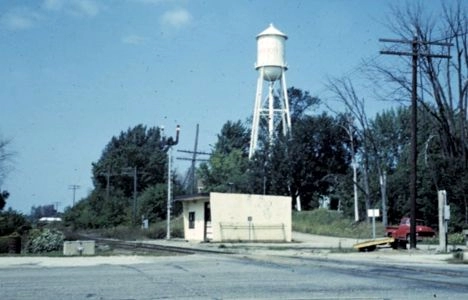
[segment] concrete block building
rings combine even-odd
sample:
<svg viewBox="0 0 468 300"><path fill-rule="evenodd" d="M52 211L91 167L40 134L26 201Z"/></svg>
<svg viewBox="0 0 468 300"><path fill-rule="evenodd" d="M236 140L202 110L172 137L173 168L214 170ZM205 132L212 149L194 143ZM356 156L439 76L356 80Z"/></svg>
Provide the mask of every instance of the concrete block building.
<svg viewBox="0 0 468 300"><path fill-rule="evenodd" d="M202 195L180 198L179 199L183 204L184 236L186 240L197 241L210 241L219 242L228 241L232 242L239 241L249 241L254 242L259 241L290 242L292 233L291 222L291 197L282 196L220 193L211 193L208 195Z"/></svg>

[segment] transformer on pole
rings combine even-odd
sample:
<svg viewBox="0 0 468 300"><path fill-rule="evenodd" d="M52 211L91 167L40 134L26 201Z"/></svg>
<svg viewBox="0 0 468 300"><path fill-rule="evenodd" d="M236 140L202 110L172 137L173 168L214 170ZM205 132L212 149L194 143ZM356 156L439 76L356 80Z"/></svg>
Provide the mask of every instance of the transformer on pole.
<svg viewBox="0 0 468 300"><path fill-rule="evenodd" d="M285 43L287 36L272 25L262 32L257 37L257 58L256 69L258 72L257 88L255 100L249 154L251 159L257 148L259 131L260 125L265 123L268 127L268 131L269 143L272 144L275 138L274 134L281 125L283 135L288 135L291 130L291 122L286 84L285 72L287 68L285 61ZM264 82L266 81L268 85L268 90L264 92Z"/></svg>

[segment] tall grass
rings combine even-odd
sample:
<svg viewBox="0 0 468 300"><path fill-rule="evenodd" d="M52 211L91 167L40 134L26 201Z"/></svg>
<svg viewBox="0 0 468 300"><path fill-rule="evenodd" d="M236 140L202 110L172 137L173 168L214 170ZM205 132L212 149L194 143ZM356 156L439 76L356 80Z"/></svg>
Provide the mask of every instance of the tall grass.
<svg viewBox="0 0 468 300"><path fill-rule="evenodd" d="M130 240L153 239L161 239L166 238L167 234L167 225L166 220L162 220L150 225L149 229L143 229L139 227L121 226L105 229L99 230L101 235L105 237L118 239L123 240ZM171 238L181 238L184 236L183 227L183 219L181 216L171 219Z"/></svg>
<svg viewBox="0 0 468 300"><path fill-rule="evenodd" d="M345 217L341 212L324 209L319 209L311 211L293 212L292 219L292 227L294 231L313 234L341 237L356 238L372 238L372 223L362 222L355 222L353 219ZM376 238L383 237L385 232L383 225L379 222L376 222Z"/></svg>

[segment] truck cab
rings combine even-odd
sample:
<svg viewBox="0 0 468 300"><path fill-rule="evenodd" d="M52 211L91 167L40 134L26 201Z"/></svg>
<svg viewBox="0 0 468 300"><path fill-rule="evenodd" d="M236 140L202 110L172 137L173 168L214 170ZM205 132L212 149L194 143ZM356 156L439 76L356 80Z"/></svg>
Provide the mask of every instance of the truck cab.
<svg viewBox="0 0 468 300"><path fill-rule="evenodd" d="M387 236L392 237L397 241L404 241L409 242L410 236L410 217L403 217L400 222L398 227L394 226L390 226L386 228L386 232ZM430 227L425 225L424 221L416 218L416 237L419 241L427 237L434 237L436 234L434 230Z"/></svg>

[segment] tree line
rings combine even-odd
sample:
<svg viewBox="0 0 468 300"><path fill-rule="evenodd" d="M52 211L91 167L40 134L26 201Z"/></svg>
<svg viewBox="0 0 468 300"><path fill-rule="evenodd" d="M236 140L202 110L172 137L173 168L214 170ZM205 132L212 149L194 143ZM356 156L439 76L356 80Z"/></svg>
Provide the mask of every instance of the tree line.
<svg viewBox="0 0 468 300"><path fill-rule="evenodd" d="M325 100L310 95L308 91L292 87L288 89L293 130L291 136L283 137L279 133L274 144L269 143L266 132L260 134L259 149L251 160L248 159L250 121L227 121L222 128L209 160L198 167L197 174L206 191L288 195L292 197L294 206L312 210L329 201L330 207L350 216L354 214L354 183L358 190L359 219L366 219L366 209L381 207L384 211L384 223L394 223L409 212L410 115L409 106L412 90L410 68L411 60L407 57L395 57L390 63L374 60L365 62L362 69L375 91L372 101L384 100L395 102L395 108L383 111L371 117L367 114L366 104L352 78L346 77L328 79L328 90L346 109L344 113L318 112L318 105ZM449 49L440 46L438 50L451 53L452 59L439 59L428 56L419 56L418 104L419 108L417 146L418 153L417 204L417 216L432 225L437 225L437 190L446 190L452 211L451 230L459 230L468 223L467 200L468 175L467 140L468 38L468 16L466 7L459 1L452 5L442 4L442 16L434 19L420 2L392 7L389 20L386 25L397 38L410 41L415 35L419 41L442 41L453 44ZM165 195L167 156L158 148L161 138L159 129L139 125L111 139L100 160L93 164L93 180L95 188L89 197L67 213L71 219L90 226L115 225L131 221L135 214L148 216L154 219L163 218ZM138 172L137 201L137 214L134 207L131 169ZM353 180L352 170L353 158L357 166L357 182ZM422 51L429 53L433 50L428 43L421 43ZM183 193L183 187L176 181L177 190Z"/></svg>
<svg viewBox="0 0 468 300"><path fill-rule="evenodd" d="M329 78L328 89L332 95L346 110L339 112L319 111L320 104L329 100L312 96L308 90L292 87L287 90L291 112L292 134L285 137L278 133L274 143L268 142L268 133L260 131L259 148L252 159L248 159L251 121L229 120L222 126L207 162L199 165L196 174L205 191L286 195L291 196L293 205L304 210L314 209L328 202L330 209L342 211L344 216L354 216L354 184L358 193L359 220L366 220L366 209L379 208L384 211L385 223L396 223L403 216L409 214L410 131L411 59L407 57L396 57L386 60L367 60L360 69L375 92L371 99L364 99L352 77ZM387 25L396 38L410 41L416 36L419 41L441 41L452 44L449 49L444 46L434 49L427 43L421 42L420 47L427 53L438 51L452 54L452 59L440 59L428 56L419 56L418 85L417 187L417 217L425 220L431 225L438 225L437 191L446 189L451 210L450 231L459 231L468 225L468 149L467 134L468 74L468 11L461 0L450 5L442 3L442 15L434 19L419 1L392 7ZM75 227L94 228L138 224L143 216L152 222L165 218L167 195L167 154L161 129L140 124L113 137L105 147L100 158L92 164L92 176L94 188L89 195L65 211L64 220ZM381 111L372 117L368 115L366 102L393 101L395 108ZM174 195L185 194L180 176L173 172ZM357 182L353 178L353 162L357 168ZM181 210L177 205L174 214Z"/></svg>
<svg viewBox="0 0 468 300"><path fill-rule="evenodd" d="M212 159L198 170L210 190L231 190L234 183L239 191L290 195L293 199L300 198L304 209L316 208L324 197L329 199L333 209L343 210L345 214L352 216L352 192L351 159L355 157L359 165L358 178L360 217L364 218L368 208L382 208L384 212L384 222L396 223L401 216L409 214L410 130L410 114L409 107L412 91L411 58L401 56L390 63L374 60L366 61L361 69L367 77L375 92L372 100L392 101L396 108L381 112L371 119L367 114L366 103L350 77L332 78L328 80L328 90L346 109L346 113L340 113L330 116L325 113L312 115L293 109L303 102L300 90L288 90L293 117L293 133L286 141L279 138L273 146L265 143L251 163L242 162L239 157L245 157L245 144L238 144L235 152L225 153L225 142L216 145ZM420 2L409 3L405 6L391 6L391 14L387 26L397 39L404 41L418 40L421 53L432 54L437 51L450 54L452 59L440 59L432 55L418 55L418 90L417 148L418 158L416 164L419 171L417 179L417 217L424 219L432 225L438 225L437 191L446 189L451 207L451 230L460 230L468 225L468 205L466 196L468 191L467 123L468 85L468 12L461 0L450 5L442 3L442 15L434 18ZM227 134L233 131L231 127L245 133L247 127L237 123L227 123L223 129L219 141L228 140ZM437 49L433 49L430 42L439 42ZM241 166L241 170L232 169L224 166ZM223 171L232 174L228 177Z"/></svg>

